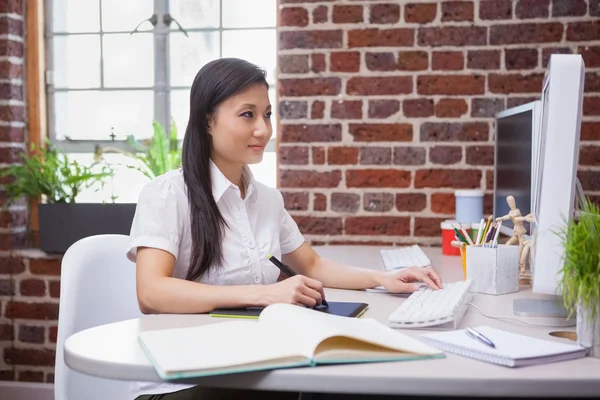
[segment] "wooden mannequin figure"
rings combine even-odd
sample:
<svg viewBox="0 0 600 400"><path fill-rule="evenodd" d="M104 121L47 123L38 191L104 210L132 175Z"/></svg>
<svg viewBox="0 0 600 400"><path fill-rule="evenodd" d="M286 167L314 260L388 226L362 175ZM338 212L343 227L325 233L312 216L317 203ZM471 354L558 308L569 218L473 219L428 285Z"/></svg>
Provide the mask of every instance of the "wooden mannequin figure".
<svg viewBox="0 0 600 400"><path fill-rule="evenodd" d="M531 271L527 269L529 252L532 245L531 240L527 240L525 237L527 230L524 226L523 222L534 222L534 218L531 213L522 217L520 210L516 207L516 203L513 196L508 196L507 200L510 210L507 215L497 218L496 222L508 220L512 221L514 226L513 235L506 243L506 245L514 245L518 243L519 247L519 263L520 283L526 285L531 284Z"/></svg>

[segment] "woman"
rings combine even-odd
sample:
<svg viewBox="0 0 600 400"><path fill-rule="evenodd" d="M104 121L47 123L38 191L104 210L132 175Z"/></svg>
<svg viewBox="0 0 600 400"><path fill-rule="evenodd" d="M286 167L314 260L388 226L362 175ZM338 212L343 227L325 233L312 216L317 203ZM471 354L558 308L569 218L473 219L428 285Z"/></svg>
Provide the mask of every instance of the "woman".
<svg viewBox="0 0 600 400"><path fill-rule="evenodd" d="M389 273L345 266L319 257L305 241L296 224L284 208L283 199L279 191L255 181L247 165L261 162L266 144L272 135L271 110L265 73L254 65L240 59L219 59L205 65L196 75L191 90L189 120L183 143L182 170L169 172L155 179L144 187L139 199L131 231L131 249L128 253L129 259L136 262L137 298L143 313L205 313L217 308L255 306L265 306L275 303L290 303L311 307L321 303L324 298L323 286L361 290L381 285L394 292L417 290L417 286L409 282L422 281L434 289L442 286L439 278L432 269L407 270ZM133 386L138 399L188 399L245 395L241 392L223 392L207 394L207 389L195 388L172 392L185 387L168 384L139 383ZM281 258L299 274L278 282L279 271L267 258L268 253ZM285 398L283 393L257 393L258 398ZM163 396L151 396L169 392Z"/></svg>

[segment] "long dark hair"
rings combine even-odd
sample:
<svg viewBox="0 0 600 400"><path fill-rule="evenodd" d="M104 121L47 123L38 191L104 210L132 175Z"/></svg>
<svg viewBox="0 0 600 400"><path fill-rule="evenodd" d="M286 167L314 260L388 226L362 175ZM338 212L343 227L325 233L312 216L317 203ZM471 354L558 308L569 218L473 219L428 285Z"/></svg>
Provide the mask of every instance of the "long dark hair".
<svg viewBox="0 0 600 400"><path fill-rule="evenodd" d="M223 257L222 246L222 238L226 224L213 196L210 166L212 138L208 131L209 120L213 115L218 105L233 95L254 84L263 84L268 88L265 71L255 65L241 59L223 58L208 63L199 70L192 84L190 98L190 113L182 148L182 162L183 176L187 189L191 220L192 247L190 264L186 279L195 281L204 275L215 263L222 262Z"/></svg>

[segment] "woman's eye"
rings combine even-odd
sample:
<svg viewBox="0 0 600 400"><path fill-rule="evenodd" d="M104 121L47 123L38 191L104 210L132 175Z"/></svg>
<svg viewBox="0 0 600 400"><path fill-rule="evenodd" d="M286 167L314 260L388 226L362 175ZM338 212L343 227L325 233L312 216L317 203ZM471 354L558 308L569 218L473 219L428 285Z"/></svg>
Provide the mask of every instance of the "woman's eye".
<svg viewBox="0 0 600 400"><path fill-rule="evenodd" d="M240 115L246 117L250 118L253 118L253 113L250 111L248 111L243 113Z"/></svg>
<svg viewBox="0 0 600 400"><path fill-rule="evenodd" d="M269 112L265 114L265 118L266 118L270 119L272 115L272 112Z"/></svg>

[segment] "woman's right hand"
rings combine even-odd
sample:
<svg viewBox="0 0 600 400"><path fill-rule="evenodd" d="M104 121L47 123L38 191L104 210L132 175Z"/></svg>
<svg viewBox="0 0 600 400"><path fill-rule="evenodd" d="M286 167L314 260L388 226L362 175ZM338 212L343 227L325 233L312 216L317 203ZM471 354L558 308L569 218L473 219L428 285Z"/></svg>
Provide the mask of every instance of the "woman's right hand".
<svg viewBox="0 0 600 400"><path fill-rule="evenodd" d="M288 303L311 307L321 304L324 297L325 299L322 282L302 275L295 275L277 283L267 286L268 289L266 299L268 304L281 303Z"/></svg>

